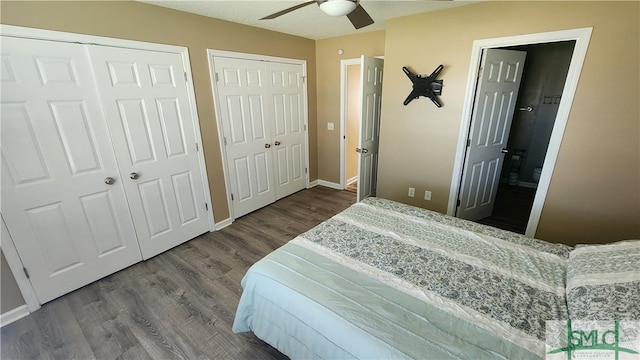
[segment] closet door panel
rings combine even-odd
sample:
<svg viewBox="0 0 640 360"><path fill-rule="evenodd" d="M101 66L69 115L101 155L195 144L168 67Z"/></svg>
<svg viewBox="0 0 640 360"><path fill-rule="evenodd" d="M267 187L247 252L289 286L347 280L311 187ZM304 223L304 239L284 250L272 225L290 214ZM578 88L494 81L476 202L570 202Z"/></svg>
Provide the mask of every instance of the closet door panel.
<svg viewBox="0 0 640 360"><path fill-rule="evenodd" d="M282 198L305 188L306 184L305 170L306 166L306 157L304 156L306 136L304 129L304 112L303 69L301 65L294 64L278 63L272 62L267 65L271 81L269 89L273 103L272 123L276 155L274 159L274 166L276 199Z"/></svg>
<svg viewBox="0 0 640 360"><path fill-rule="evenodd" d="M91 47L90 53L120 169L125 176L125 187L143 257L147 259L195 237L209 230L201 171L198 160L194 120L190 110L181 54L107 47Z"/></svg>
<svg viewBox="0 0 640 360"><path fill-rule="evenodd" d="M137 262L141 258L122 183L84 45L2 37L2 83L0 105L2 133L2 214L39 300L43 303Z"/></svg>
<svg viewBox="0 0 640 360"><path fill-rule="evenodd" d="M226 162L232 196L233 213L236 218L267 205L275 201L275 192L273 178L272 132L271 114L273 106L267 92L269 82L264 62L231 58L214 57L214 62L218 77L216 103L219 107L221 127L226 147Z"/></svg>

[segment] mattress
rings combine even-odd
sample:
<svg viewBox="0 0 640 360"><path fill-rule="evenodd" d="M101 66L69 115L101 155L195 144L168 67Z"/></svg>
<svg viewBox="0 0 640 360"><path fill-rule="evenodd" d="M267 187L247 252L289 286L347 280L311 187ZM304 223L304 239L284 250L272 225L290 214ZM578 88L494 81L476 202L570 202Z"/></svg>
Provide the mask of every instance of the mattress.
<svg viewBox="0 0 640 360"><path fill-rule="evenodd" d="M351 207L286 244L253 265L242 280L243 290L233 327L234 332L253 331L257 336L292 358L417 358L516 359L545 358L545 321L568 319L565 290L565 275L571 247L547 242L379 198L369 198Z"/></svg>

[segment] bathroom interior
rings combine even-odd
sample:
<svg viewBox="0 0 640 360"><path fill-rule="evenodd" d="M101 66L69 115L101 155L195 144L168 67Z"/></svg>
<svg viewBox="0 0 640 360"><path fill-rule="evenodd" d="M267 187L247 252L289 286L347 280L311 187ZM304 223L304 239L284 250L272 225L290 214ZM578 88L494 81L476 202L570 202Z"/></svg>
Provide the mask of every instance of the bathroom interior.
<svg viewBox="0 0 640 360"><path fill-rule="evenodd" d="M486 224L524 234L526 229L531 210L561 98L575 44L575 41L567 41L509 47L504 49L526 51L527 55L521 84L510 132L507 149L501 174L499 187L492 216L477 221Z"/></svg>

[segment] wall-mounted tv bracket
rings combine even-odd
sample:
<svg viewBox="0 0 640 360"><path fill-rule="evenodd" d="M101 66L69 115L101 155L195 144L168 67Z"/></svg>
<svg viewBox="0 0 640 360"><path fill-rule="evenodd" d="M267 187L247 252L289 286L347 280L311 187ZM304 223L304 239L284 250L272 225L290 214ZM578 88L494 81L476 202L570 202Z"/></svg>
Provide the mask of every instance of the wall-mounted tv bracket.
<svg viewBox="0 0 640 360"><path fill-rule="evenodd" d="M437 77L444 68L441 63L428 77L422 77L421 75L412 73L406 66L402 68L413 84L413 89L409 95L403 103L405 106L414 99L420 96L428 97L438 107L443 107L437 96L441 95L443 80L436 80Z"/></svg>

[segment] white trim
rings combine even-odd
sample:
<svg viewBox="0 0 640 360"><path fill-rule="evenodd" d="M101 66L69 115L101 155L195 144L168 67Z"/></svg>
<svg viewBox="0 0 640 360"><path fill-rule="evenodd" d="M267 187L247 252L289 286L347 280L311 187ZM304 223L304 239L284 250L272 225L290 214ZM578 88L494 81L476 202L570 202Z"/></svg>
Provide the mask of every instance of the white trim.
<svg viewBox="0 0 640 360"><path fill-rule="evenodd" d="M348 94L347 89L347 81L348 83L347 72L348 66L355 65L361 65L361 58L354 58L352 59L342 59L340 62L340 136L340 185L343 190L346 186L345 182L346 166L345 158L346 156L346 131L347 109Z"/></svg>
<svg viewBox="0 0 640 360"><path fill-rule="evenodd" d="M247 53L228 51L213 49L207 49L207 53L209 57L213 56L231 58L247 60L252 60L272 62L284 63L300 65L306 65L306 60L273 56L264 55ZM305 74L306 77L306 71Z"/></svg>
<svg viewBox="0 0 640 360"><path fill-rule="evenodd" d="M212 49L207 49L207 54L213 98L215 114L223 165L223 174L226 192L228 208L231 223L235 219L228 175L226 149L224 145L224 134L222 130L222 118L220 108L216 102L219 97L215 70L214 57L221 57L238 59L262 61L301 65L304 79L303 82L304 111L305 153L305 166L307 170L305 177L305 187L309 189L310 185L309 175L310 171L309 158L309 128L308 121L309 117L308 108L308 86L307 61L305 60L263 55L228 51Z"/></svg>
<svg viewBox="0 0 640 360"><path fill-rule="evenodd" d="M315 180L310 182L310 183L308 187L309 188L311 188L319 185L319 180L317 179Z"/></svg>
<svg viewBox="0 0 640 360"><path fill-rule="evenodd" d="M357 182L358 178L358 176L355 176L351 178L346 180L346 184L349 185L355 182Z"/></svg>
<svg viewBox="0 0 640 360"><path fill-rule="evenodd" d="M79 43L97 45L102 45L142 50L159 51L175 53L181 53L188 52L188 48L179 46L115 38L74 33L24 27L0 24L0 35L7 36L53 41Z"/></svg>
<svg viewBox="0 0 640 360"><path fill-rule="evenodd" d="M531 237L535 235L559 151L562 139L586 54L592 31L592 27L576 29L514 36L500 38L477 40L473 43L461 123L456 152L448 205L447 214L454 216L458 196L466 146L473 107L473 103L477 81L476 75L481 59L481 55L484 49L521 45L565 41L576 41L564 88L555 121L537 190L525 235Z"/></svg>
<svg viewBox="0 0 640 360"><path fill-rule="evenodd" d="M11 271L27 307L27 310L31 312L38 310L40 307L40 303L35 293L35 291L31 283L23 271L24 266L20 258L12 238L4 221L0 213L1 241L1 247L8 265Z"/></svg>
<svg viewBox="0 0 640 360"><path fill-rule="evenodd" d="M24 317L29 316L30 312L26 304L15 308L7 312L0 314L0 327L3 327Z"/></svg>
<svg viewBox="0 0 640 360"><path fill-rule="evenodd" d="M233 223L233 219L230 217L226 219L218 222L217 221L215 230L217 231L222 229L232 224Z"/></svg>
<svg viewBox="0 0 640 360"><path fill-rule="evenodd" d="M317 185L323 186L338 190L344 190L344 188L340 183L336 183L323 180L317 180Z"/></svg>

